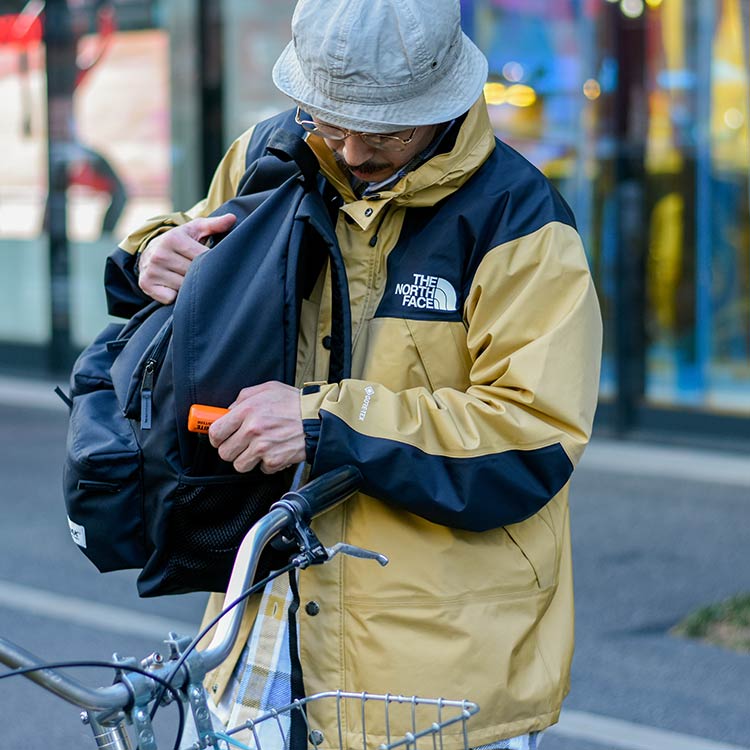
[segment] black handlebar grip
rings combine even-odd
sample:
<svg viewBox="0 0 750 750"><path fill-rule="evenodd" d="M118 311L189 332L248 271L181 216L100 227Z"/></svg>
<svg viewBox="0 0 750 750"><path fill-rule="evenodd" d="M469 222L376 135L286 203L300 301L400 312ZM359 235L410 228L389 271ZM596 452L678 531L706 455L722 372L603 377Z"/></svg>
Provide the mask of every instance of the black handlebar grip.
<svg viewBox="0 0 750 750"><path fill-rule="evenodd" d="M278 503L292 505L306 522L344 500L360 488L362 481L362 475L356 467L349 465L345 465L320 476L296 490L285 493Z"/></svg>

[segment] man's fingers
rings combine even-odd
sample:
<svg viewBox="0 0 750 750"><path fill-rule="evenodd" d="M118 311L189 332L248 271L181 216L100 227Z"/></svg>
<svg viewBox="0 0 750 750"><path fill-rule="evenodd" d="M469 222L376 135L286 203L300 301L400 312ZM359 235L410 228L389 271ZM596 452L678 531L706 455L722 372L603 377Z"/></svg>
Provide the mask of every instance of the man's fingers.
<svg viewBox="0 0 750 750"><path fill-rule="evenodd" d="M255 455L254 451L249 448L241 454L232 462L235 470L241 473L246 473L251 471L259 464L259 457Z"/></svg>
<svg viewBox="0 0 750 750"><path fill-rule="evenodd" d="M175 301L177 296L177 291L171 288L165 286L155 285L148 290L144 290L151 298L165 305L169 305Z"/></svg>
<svg viewBox="0 0 750 750"><path fill-rule="evenodd" d="M221 216L209 217L194 219L184 226L192 238L200 242L213 235L226 233L234 224L236 220L236 216L232 214L225 214Z"/></svg>
<svg viewBox="0 0 750 750"><path fill-rule="evenodd" d="M181 286L184 279L184 272L170 270L156 266L152 266L143 271L139 276L139 285L142 290L152 298L163 304L170 304L175 301L178 291Z"/></svg>
<svg viewBox="0 0 750 750"><path fill-rule="evenodd" d="M172 229L153 239L142 251L139 264L139 286L144 292L157 301L168 304L176 299L176 292L180 289L192 261L208 249L204 241L209 236L227 232L237 220L233 213L220 216L195 219Z"/></svg>
<svg viewBox="0 0 750 750"><path fill-rule="evenodd" d="M211 445L216 448L224 447L225 451L231 450L225 443L243 426L244 415L238 411L230 411L219 418L210 426L208 435ZM232 460L242 451L237 449L235 453L228 453L220 456L225 460Z"/></svg>
<svg viewBox="0 0 750 750"><path fill-rule="evenodd" d="M242 389L227 413L213 423L209 430L209 438L212 446L217 448L219 455L224 461L232 462L236 470L242 472L250 471L260 463L261 470L266 473L274 473L305 459L305 441L300 409L300 393L298 389L282 383L273 381Z"/></svg>
<svg viewBox="0 0 750 750"><path fill-rule="evenodd" d="M159 247L154 249L144 260L141 265L141 274L150 274L153 281L157 283L162 280L166 281L166 274L175 274L181 277L185 276L190 265L192 258L182 253L202 253L206 248L190 239L191 244L196 246L196 248L185 247L184 249Z"/></svg>

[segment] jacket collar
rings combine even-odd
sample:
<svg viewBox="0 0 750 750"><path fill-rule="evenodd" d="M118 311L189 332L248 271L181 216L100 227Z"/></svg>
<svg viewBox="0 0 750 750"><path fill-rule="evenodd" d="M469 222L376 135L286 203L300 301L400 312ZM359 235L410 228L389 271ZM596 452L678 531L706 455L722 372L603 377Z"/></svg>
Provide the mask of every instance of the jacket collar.
<svg viewBox="0 0 750 750"><path fill-rule="evenodd" d="M342 208L364 231L376 221L386 206L391 204L399 206L422 207L432 206L457 190L476 172L491 154L495 145L494 134L490 123L485 101L483 95L472 107L461 125L453 148L449 151L439 153L403 177L388 189L359 199L333 157L332 153L321 138L309 134L307 141L318 158L323 174L339 193L345 202Z"/></svg>

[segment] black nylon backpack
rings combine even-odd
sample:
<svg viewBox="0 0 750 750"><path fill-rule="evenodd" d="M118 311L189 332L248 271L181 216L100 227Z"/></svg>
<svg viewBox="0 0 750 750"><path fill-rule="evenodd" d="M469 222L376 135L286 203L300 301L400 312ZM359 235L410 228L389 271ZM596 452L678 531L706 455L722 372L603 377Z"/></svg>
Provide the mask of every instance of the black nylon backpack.
<svg viewBox="0 0 750 750"><path fill-rule="evenodd" d="M242 388L271 380L294 384L300 307L326 261L330 262L333 281L333 315L330 378L338 380L349 375L351 355L351 325L345 269L329 212L319 190L318 160L301 138L280 129L269 139L265 155L249 166L236 196L213 214L234 213L238 218L231 231L193 261L174 305L152 303L138 310L137 283L126 268L134 259L120 249L108 258L107 283L110 297L121 298L114 308L136 313L124 324L110 324L78 358L71 376L71 409L64 474L64 493L71 536L101 572L129 568L141 569L137 584L140 596L225 590L236 552L245 532L291 484L290 472L266 476L258 469L241 475L212 448L206 436L187 432L187 416L193 402L227 407Z"/></svg>

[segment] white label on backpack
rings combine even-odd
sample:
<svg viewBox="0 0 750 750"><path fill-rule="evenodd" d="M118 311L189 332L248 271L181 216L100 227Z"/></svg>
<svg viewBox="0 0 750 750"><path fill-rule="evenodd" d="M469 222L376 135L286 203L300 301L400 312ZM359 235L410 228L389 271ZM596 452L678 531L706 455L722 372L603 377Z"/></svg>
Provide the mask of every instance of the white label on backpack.
<svg viewBox="0 0 750 750"><path fill-rule="evenodd" d="M75 523L68 517L69 528L72 539L80 547L85 549L87 546L85 528L81 525Z"/></svg>

